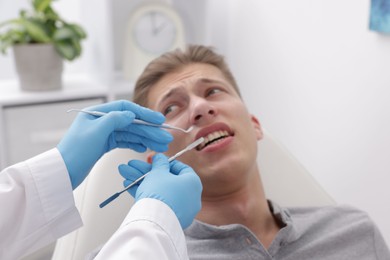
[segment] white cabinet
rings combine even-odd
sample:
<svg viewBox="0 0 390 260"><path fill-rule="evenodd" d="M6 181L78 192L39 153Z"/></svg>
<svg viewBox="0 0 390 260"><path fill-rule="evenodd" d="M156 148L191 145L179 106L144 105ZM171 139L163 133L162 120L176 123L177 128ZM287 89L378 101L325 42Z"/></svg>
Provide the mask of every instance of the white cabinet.
<svg viewBox="0 0 390 260"><path fill-rule="evenodd" d="M36 155L52 148L56 146L71 124L77 113L68 114L66 111L71 108L82 108L105 102L105 97L92 97L84 100L65 100L54 103L42 103L8 106L3 109L4 120L3 118L4 125L5 147L6 155L5 153L6 165L14 164Z"/></svg>

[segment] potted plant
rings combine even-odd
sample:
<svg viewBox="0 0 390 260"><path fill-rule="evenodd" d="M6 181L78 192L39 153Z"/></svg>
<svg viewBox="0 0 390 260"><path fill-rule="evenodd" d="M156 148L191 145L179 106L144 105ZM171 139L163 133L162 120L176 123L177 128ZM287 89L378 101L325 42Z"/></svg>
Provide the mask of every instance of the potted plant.
<svg viewBox="0 0 390 260"><path fill-rule="evenodd" d="M82 50L81 41L86 38L86 34L82 27L76 24L67 22L59 16L57 12L52 8L52 0L31 0L32 10L21 10L18 18L13 19L0 23L0 50L4 55L9 47L13 47L16 68L19 78L20 85L23 90L37 90L58 89L62 87L62 81L63 59L71 61L80 56Z"/></svg>

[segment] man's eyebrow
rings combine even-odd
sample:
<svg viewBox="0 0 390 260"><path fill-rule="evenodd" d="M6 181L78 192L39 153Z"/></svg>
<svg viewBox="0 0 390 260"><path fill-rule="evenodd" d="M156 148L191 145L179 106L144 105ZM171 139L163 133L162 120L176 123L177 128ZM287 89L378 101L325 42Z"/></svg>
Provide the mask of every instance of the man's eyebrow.
<svg viewBox="0 0 390 260"><path fill-rule="evenodd" d="M160 100L158 100L158 104L160 104L167 99L172 96L175 95L175 94L183 91L183 87L181 86L174 88L168 91L168 92L164 94Z"/></svg>
<svg viewBox="0 0 390 260"><path fill-rule="evenodd" d="M178 93L183 92L184 88L183 86L180 86L173 88L166 93L159 99L157 103L158 105L160 104L170 97ZM222 81L208 78L199 78L195 83L195 85L206 84L214 84L216 83L225 85L226 83Z"/></svg>
<svg viewBox="0 0 390 260"><path fill-rule="evenodd" d="M211 84L216 84L214 83L222 84L226 84L225 82L218 80L207 78L201 78L197 80L196 84L202 83Z"/></svg>

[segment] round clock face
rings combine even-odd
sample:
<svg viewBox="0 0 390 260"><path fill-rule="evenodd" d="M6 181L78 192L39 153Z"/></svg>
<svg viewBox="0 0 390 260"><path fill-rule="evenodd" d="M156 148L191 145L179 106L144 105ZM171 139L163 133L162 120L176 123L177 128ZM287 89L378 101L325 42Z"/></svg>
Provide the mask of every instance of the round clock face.
<svg viewBox="0 0 390 260"><path fill-rule="evenodd" d="M137 45L143 50L152 54L160 54L169 50L170 50L173 45L174 44L177 32L176 30L175 23L164 13L160 11L150 10L143 14L135 23L133 33L134 39Z"/></svg>

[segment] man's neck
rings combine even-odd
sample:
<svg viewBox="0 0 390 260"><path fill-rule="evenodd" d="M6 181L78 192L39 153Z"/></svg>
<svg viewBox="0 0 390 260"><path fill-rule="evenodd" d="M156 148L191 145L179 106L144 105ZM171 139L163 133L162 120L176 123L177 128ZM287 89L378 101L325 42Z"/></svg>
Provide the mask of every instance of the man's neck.
<svg viewBox="0 0 390 260"><path fill-rule="evenodd" d="M270 245L280 228L271 211L265 196L259 173L252 175L251 180L242 188L234 192L217 197L210 198L204 197L202 199L202 209L196 218L203 222L214 225L242 224L248 228L253 232L266 248Z"/></svg>

